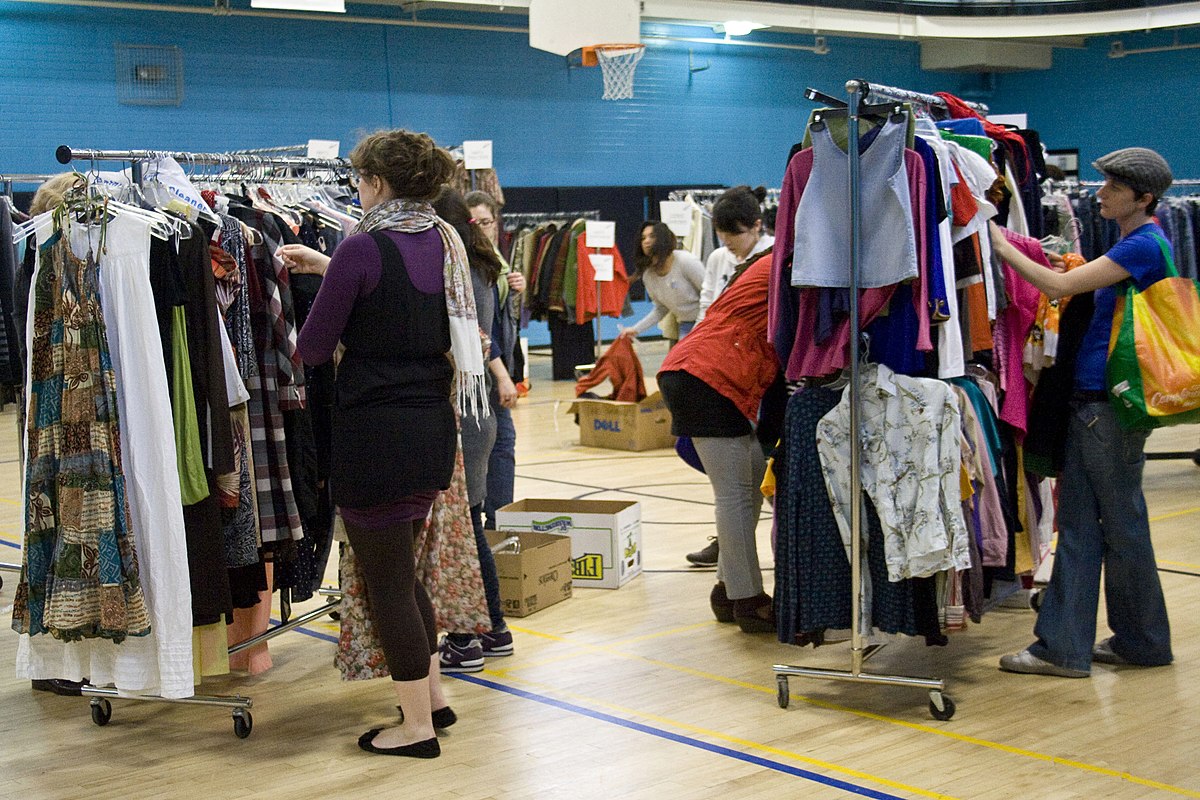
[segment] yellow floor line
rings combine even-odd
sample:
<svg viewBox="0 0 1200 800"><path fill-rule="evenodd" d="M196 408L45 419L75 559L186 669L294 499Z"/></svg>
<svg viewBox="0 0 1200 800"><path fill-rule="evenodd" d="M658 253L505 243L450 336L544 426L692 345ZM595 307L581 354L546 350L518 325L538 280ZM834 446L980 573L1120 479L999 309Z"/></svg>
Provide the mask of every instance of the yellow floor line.
<svg viewBox="0 0 1200 800"><path fill-rule="evenodd" d="M1200 570L1200 564L1189 563L1163 559L1158 559L1156 563L1174 566L1183 567L1191 569Z"/></svg>
<svg viewBox="0 0 1200 800"><path fill-rule="evenodd" d="M860 710L792 693L792 698L824 709L848 713L864 718L891 724L969 744L1113 778L1188 797L1200 798L1200 792L1136 776L1130 773L1041 753L1031 750L958 733L943 729ZM759 685L699 670L617 650L609 646L580 643L554 635L529 631L533 635L561 642L589 650L604 653L629 660L640 661L675 672L758 692L773 695L777 693L777 688ZM514 665L504 670L506 677L522 665ZM523 633L527 632L518 628L512 628Z"/></svg>
<svg viewBox="0 0 1200 800"><path fill-rule="evenodd" d="M629 717L639 718L653 723L728 743L750 750L796 761L841 775L871 782L881 786L919 796L941 800L955 800L952 796L913 786L862 771L750 740L741 738L676 720L613 704L595 698L564 691L554 685L514 678L507 678L512 682L535 688L542 692L596 708L601 708ZM485 674L495 675L494 671L485 669Z"/></svg>
<svg viewBox="0 0 1200 800"><path fill-rule="evenodd" d="M709 628L719 624L714 620L689 625L662 631L614 641L607 645L612 647L650 640L662 637L670 636L693 631L704 628Z"/></svg>
<svg viewBox="0 0 1200 800"><path fill-rule="evenodd" d="M1200 512L1200 507L1195 507L1186 509L1154 516L1149 518L1149 522L1156 522Z"/></svg>

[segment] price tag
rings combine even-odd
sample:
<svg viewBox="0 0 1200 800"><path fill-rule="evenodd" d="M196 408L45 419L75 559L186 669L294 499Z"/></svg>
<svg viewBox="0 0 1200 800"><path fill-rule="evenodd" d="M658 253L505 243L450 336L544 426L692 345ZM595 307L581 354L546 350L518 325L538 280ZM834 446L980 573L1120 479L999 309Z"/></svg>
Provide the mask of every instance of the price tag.
<svg viewBox="0 0 1200 800"><path fill-rule="evenodd" d="M587 248L611 248L615 246L615 221L586 221L586 227L585 231Z"/></svg>
<svg viewBox="0 0 1200 800"><path fill-rule="evenodd" d="M330 140L310 139L307 144L307 157L312 158L323 158L330 159L339 157L340 149L340 141L334 140Z"/></svg>
<svg viewBox="0 0 1200 800"><path fill-rule="evenodd" d="M464 166L468 169L491 169L493 165L493 140L488 140L463 141Z"/></svg>
<svg viewBox="0 0 1200 800"><path fill-rule="evenodd" d="M594 269L596 281L611 282L614 278L614 257L610 254L593 254L588 257Z"/></svg>
<svg viewBox="0 0 1200 800"><path fill-rule="evenodd" d="M683 201L660 201L660 218L678 237L685 237L690 235L692 226L692 205Z"/></svg>

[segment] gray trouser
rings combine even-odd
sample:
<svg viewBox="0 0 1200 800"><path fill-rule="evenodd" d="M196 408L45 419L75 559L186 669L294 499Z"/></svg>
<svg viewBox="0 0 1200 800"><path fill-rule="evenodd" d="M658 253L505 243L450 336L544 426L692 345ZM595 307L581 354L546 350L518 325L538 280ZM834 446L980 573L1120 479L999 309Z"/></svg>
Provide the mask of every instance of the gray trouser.
<svg viewBox="0 0 1200 800"><path fill-rule="evenodd" d="M755 435L729 438L693 437L693 443L713 487L715 503L715 518L719 549L717 576L725 585L729 599L742 599L756 596L764 591L756 544L756 531L763 499L760 488L765 471L765 458Z"/></svg>

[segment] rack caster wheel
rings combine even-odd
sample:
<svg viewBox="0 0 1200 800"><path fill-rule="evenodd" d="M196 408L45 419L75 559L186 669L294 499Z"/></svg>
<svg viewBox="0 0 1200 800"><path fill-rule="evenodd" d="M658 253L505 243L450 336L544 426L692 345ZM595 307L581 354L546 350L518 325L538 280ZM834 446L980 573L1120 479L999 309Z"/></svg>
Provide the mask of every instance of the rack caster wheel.
<svg viewBox="0 0 1200 800"><path fill-rule="evenodd" d="M1030 608L1036 613L1040 612L1040 608L1042 603L1041 590L1039 589L1034 589L1030 591L1029 600Z"/></svg>
<svg viewBox="0 0 1200 800"><path fill-rule="evenodd" d="M951 697L942 693L935 691L930 692L929 710L932 717L937 720L942 721L948 721L953 717L956 711L956 706Z"/></svg>
<svg viewBox="0 0 1200 800"><path fill-rule="evenodd" d="M240 739L244 739L250 736L253 728L253 719L251 713L241 709L233 711L233 723L235 735Z"/></svg>
<svg viewBox="0 0 1200 800"><path fill-rule="evenodd" d="M101 698L92 698L90 701L90 709L92 721L98 726L104 726L108 724L111 718L112 712L111 704L107 699Z"/></svg>
<svg viewBox="0 0 1200 800"><path fill-rule="evenodd" d="M777 702L780 708L784 709L788 708L790 701L789 679L785 676L779 676L777 679Z"/></svg>

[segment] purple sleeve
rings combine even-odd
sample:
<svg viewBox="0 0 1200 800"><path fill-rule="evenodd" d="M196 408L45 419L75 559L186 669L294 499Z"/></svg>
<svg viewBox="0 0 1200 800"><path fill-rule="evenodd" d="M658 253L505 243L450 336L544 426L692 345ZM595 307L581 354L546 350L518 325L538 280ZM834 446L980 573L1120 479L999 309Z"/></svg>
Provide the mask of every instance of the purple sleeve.
<svg viewBox="0 0 1200 800"><path fill-rule="evenodd" d="M382 260L377 246L369 234L356 234L347 238L337 247L325 273L322 283L306 321L298 336L298 350L304 363L313 366L324 363L331 358L343 333L356 300L374 290L382 275Z"/></svg>

